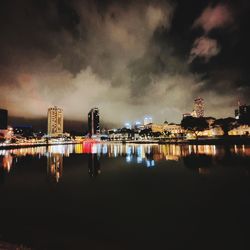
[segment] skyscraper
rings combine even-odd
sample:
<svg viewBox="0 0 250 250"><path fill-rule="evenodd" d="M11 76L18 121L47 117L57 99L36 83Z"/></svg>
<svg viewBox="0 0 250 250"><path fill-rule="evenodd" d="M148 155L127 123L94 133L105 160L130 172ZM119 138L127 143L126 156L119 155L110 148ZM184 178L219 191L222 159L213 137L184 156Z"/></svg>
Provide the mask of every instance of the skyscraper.
<svg viewBox="0 0 250 250"><path fill-rule="evenodd" d="M8 111L4 109L0 109L0 129L4 129L3 130L7 129L8 123Z"/></svg>
<svg viewBox="0 0 250 250"><path fill-rule="evenodd" d="M238 103L238 107L235 111L235 118L239 120L244 123L249 123L250 121L250 105L244 105L246 104L241 105L239 101Z"/></svg>
<svg viewBox="0 0 250 250"><path fill-rule="evenodd" d="M88 131L91 136L97 134L101 133L100 132L99 115L99 109L97 108L93 108L89 111L88 116Z"/></svg>
<svg viewBox="0 0 250 250"><path fill-rule="evenodd" d="M63 109L59 108L56 106L53 107L48 109L48 135L53 136L57 136L61 134L63 134Z"/></svg>
<svg viewBox="0 0 250 250"><path fill-rule="evenodd" d="M194 113L195 115L193 116L199 117L203 117L204 115L204 102L203 98L198 97L198 99L197 97L194 101Z"/></svg>

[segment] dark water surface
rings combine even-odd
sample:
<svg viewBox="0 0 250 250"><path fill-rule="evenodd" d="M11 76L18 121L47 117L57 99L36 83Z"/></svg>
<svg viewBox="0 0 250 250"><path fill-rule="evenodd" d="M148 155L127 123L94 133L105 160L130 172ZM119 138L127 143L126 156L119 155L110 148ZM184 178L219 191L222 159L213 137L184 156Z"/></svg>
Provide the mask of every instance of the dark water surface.
<svg viewBox="0 0 250 250"><path fill-rule="evenodd" d="M11 150L0 150L0 240L17 244L22 244L34 249L172 249L250 249L250 222L249 218L250 210L250 146L203 146L112 144L84 144L82 145L68 145Z"/></svg>

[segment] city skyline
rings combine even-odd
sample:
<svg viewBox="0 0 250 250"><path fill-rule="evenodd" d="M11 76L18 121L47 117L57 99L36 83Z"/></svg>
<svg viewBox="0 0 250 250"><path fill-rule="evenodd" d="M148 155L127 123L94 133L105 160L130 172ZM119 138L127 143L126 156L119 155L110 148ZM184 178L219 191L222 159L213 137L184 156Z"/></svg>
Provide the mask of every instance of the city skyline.
<svg viewBox="0 0 250 250"><path fill-rule="evenodd" d="M119 125L127 121L133 121L147 114L153 114L154 122L170 121L179 123L183 114L193 109L193 99L200 96L206 101L206 114L215 117L235 116L233 112L239 99L247 105L249 93L249 82L248 63L249 53L247 25L247 11L250 5L247 1L188 1L141 1L137 2L125 1L83 1L76 1L45 1L41 2L29 1L21 4L17 1L1 1L1 27L5 34L0 40L1 55L0 66L0 92L1 108L9 110L10 119L21 117L28 120L44 118L48 107L56 105L63 108L65 116L70 120L82 122L83 116L94 106L99 107L107 124Z"/></svg>
<svg viewBox="0 0 250 250"><path fill-rule="evenodd" d="M88 113L87 120L83 119L82 121L76 121L68 119L69 118L64 119L63 110L62 108L55 106L47 108L47 115L45 118L37 120L38 124L36 122L34 128L45 132L45 129L48 135L55 135L63 134L64 130L64 120L67 123L66 130L77 131L79 132L83 130L91 135L92 134L98 134L101 129L115 128L112 123L109 124L105 122L105 118L101 120L99 117L99 108L95 107L91 109ZM169 120L163 119L159 122L154 120L152 115L145 114L143 117L137 117L137 119L124 122L117 125L118 127L131 128L138 126L150 124L163 124L161 123L180 124ZM205 117L216 118L212 117L208 114L204 115L205 111L204 98L198 97L193 100L193 111L189 112L183 113L181 119L188 116L197 117ZM13 124L13 120L8 118L8 110L0 109L0 113L4 112L6 118L0 119L0 123L5 122L5 127L9 126L18 127L27 127L32 128L33 126L32 120L26 119L17 119ZM248 117L249 105L245 104L241 104L238 100L238 106L233 111L234 115L230 116L239 119L239 113L246 112ZM95 125L93 123L93 117L90 113L97 112L98 120L94 121ZM59 120L57 120L57 114L59 111ZM227 117L222 117L216 117L219 119ZM100 119L101 121L102 125L100 126ZM8 119L11 122L7 123ZM97 130L97 133L92 132Z"/></svg>

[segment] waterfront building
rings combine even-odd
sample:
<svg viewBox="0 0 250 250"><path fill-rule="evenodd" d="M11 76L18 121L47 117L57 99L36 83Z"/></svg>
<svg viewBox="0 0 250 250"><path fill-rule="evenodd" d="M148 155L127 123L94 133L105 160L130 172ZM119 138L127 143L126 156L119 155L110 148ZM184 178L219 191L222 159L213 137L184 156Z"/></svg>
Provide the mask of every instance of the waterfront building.
<svg viewBox="0 0 250 250"><path fill-rule="evenodd" d="M56 106L55 106L48 109L48 135L51 136L59 136L63 134L63 109L59 108Z"/></svg>
<svg viewBox="0 0 250 250"><path fill-rule="evenodd" d="M197 134L200 136L209 137L219 136L223 136L224 134L223 129L222 131L221 127L210 127L210 128L203 131L201 131Z"/></svg>
<svg viewBox="0 0 250 250"><path fill-rule="evenodd" d="M6 130L8 126L8 111L4 109L0 109L0 130Z"/></svg>
<svg viewBox="0 0 250 250"><path fill-rule="evenodd" d="M151 129L153 133L154 132L158 132L163 133L164 131L164 124L159 124L151 123L144 126L145 129Z"/></svg>
<svg viewBox="0 0 250 250"><path fill-rule="evenodd" d="M242 125L238 127L233 129L227 133L230 135L232 135L236 136L236 135L240 136L245 135L249 136L250 134L250 126L246 125Z"/></svg>
<svg viewBox="0 0 250 250"><path fill-rule="evenodd" d="M88 131L90 136L100 134L100 130L99 115L99 109L97 108L93 108L89 111L88 116Z"/></svg>
<svg viewBox="0 0 250 250"><path fill-rule="evenodd" d="M194 111L193 116L196 117L204 117L204 102L203 98L198 97L198 99L197 97L194 101Z"/></svg>
<svg viewBox="0 0 250 250"><path fill-rule="evenodd" d="M170 135L177 135L183 133L184 133L184 129L182 128L180 124L171 123L167 124L169 123L164 123L163 128L164 132L168 132L172 134Z"/></svg>

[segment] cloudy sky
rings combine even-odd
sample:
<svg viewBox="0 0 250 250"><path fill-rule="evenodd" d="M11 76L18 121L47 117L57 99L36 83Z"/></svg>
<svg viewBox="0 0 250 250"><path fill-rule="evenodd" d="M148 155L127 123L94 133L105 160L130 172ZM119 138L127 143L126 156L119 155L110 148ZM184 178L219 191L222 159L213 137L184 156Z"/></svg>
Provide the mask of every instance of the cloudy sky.
<svg viewBox="0 0 250 250"><path fill-rule="evenodd" d="M38 119L46 116L48 107L56 105L63 108L66 120L86 121L88 109L95 106L99 107L103 123L121 125L128 121L141 120L145 114L152 115L155 122L180 122L183 113L192 111L194 98L199 96L205 99L205 115L219 117L232 116L238 100L249 105L250 83L249 62L250 54L249 17L250 5L248 0L222 1L188 0L130 0L91 0L87 1L77 0L2 0L0 4L0 107L8 109L11 116L32 119Z"/></svg>

